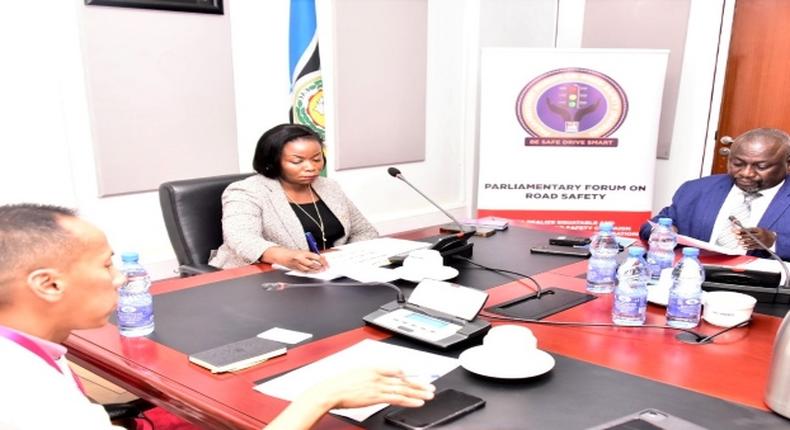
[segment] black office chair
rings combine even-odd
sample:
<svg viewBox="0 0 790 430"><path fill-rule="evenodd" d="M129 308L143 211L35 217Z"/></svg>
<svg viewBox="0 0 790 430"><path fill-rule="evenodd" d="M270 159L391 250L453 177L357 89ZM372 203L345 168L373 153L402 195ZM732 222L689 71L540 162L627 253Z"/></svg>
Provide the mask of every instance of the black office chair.
<svg viewBox="0 0 790 430"><path fill-rule="evenodd" d="M221 194L230 183L243 179L252 174L246 173L173 181L162 183L159 188L160 203L169 238L177 257L180 276L189 276L219 270L207 264L211 250L216 249L223 243L221 220L222 214Z"/></svg>

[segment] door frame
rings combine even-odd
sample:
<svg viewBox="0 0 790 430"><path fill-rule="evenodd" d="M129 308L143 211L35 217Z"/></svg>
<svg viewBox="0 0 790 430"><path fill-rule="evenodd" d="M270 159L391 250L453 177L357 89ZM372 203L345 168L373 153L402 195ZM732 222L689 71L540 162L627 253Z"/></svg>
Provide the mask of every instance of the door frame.
<svg viewBox="0 0 790 430"><path fill-rule="evenodd" d="M710 176L715 156L715 149L723 96L723 92L727 68L736 0L724 0L721 29L719 39L719 45L712 90L711 95L710 105L702 165L700 169L700 176Z"/></svg>

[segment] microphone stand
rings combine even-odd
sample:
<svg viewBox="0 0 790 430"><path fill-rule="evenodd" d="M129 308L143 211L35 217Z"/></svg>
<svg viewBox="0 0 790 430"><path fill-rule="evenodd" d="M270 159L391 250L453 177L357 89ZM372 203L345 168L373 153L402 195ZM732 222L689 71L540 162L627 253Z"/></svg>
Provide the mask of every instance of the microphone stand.
<svg viewBox="0 0 790 430"><path fill-rule="evenodd" d="M465 232L470 230L470 229L462 225L458 219L439 205L429 197L422 192L405 178L398 169L392 167L388 169L388 173L392 176L402 181L408 185L419 194L453 221L461 232ZM473 226L471 230L474 230Z"/></svg>
<svg viewBox="0 0 790 430"><path fill-rule="evenodd" d="M459 220L412 184L401 174L400 170L394 167L389 167L387 171L393 177L399 179L405 183L448 217L459 229L460 233L449 235L438 240L431 249L438 250L444 258L460 255L466 257L472 257L473 244L467 241L477 230L473 227L466 227L461 224Z"/></svg>
<svg viewBox="0 0 790 430"><path fill-rule="evenodd" d="M775 260L779 263L785 275L784 285L785 291L790 291L790 273L784 261L755 235L746 228L743 225L737 217L732 215L727 218L738 227L752 239L761 249L765 251ZM776 301L778 295L781 294L781 283L776 286L774 301Z"/></svg>

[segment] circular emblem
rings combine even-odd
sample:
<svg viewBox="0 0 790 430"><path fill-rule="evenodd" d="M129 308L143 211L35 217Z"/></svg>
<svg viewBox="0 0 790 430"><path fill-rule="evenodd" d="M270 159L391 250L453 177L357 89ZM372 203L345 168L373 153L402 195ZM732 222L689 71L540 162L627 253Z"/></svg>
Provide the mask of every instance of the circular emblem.
<svg viewBox="0 0 790 430"><path fill-rule="evenodd" d="M323 139L325 127L324 104L324 96L320 72L316 71L308 74L300 78L297 83L298 85L293 92L293 123L302 124L307 126L318 133Z"/></svg>
<svg viewBox="0 0 790 430"><path fill-rule="evenodd" d="M530 135L537 137L566 137L593 138L608 137L621 126L627 114L628 102L624 91L614 80L602 73L585 68L564 68L547 72L530 81L521 91L516 101L516 112L519 123Z"/></svg>

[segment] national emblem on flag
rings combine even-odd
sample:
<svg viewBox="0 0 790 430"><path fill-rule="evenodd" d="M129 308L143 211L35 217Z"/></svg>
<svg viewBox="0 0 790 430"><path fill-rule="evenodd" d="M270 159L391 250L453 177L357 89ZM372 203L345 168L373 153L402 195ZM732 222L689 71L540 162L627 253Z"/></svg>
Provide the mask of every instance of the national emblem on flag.
<svg viewBox="0 0 790 430"><path fill-rule="evenodd" d="M290 118L292 123L308 126L323 138L325 133L324 101L317 33L315 0L291 0L290 7L289 59L291 82L291 97L292 105L290 113Z"/></svg>

